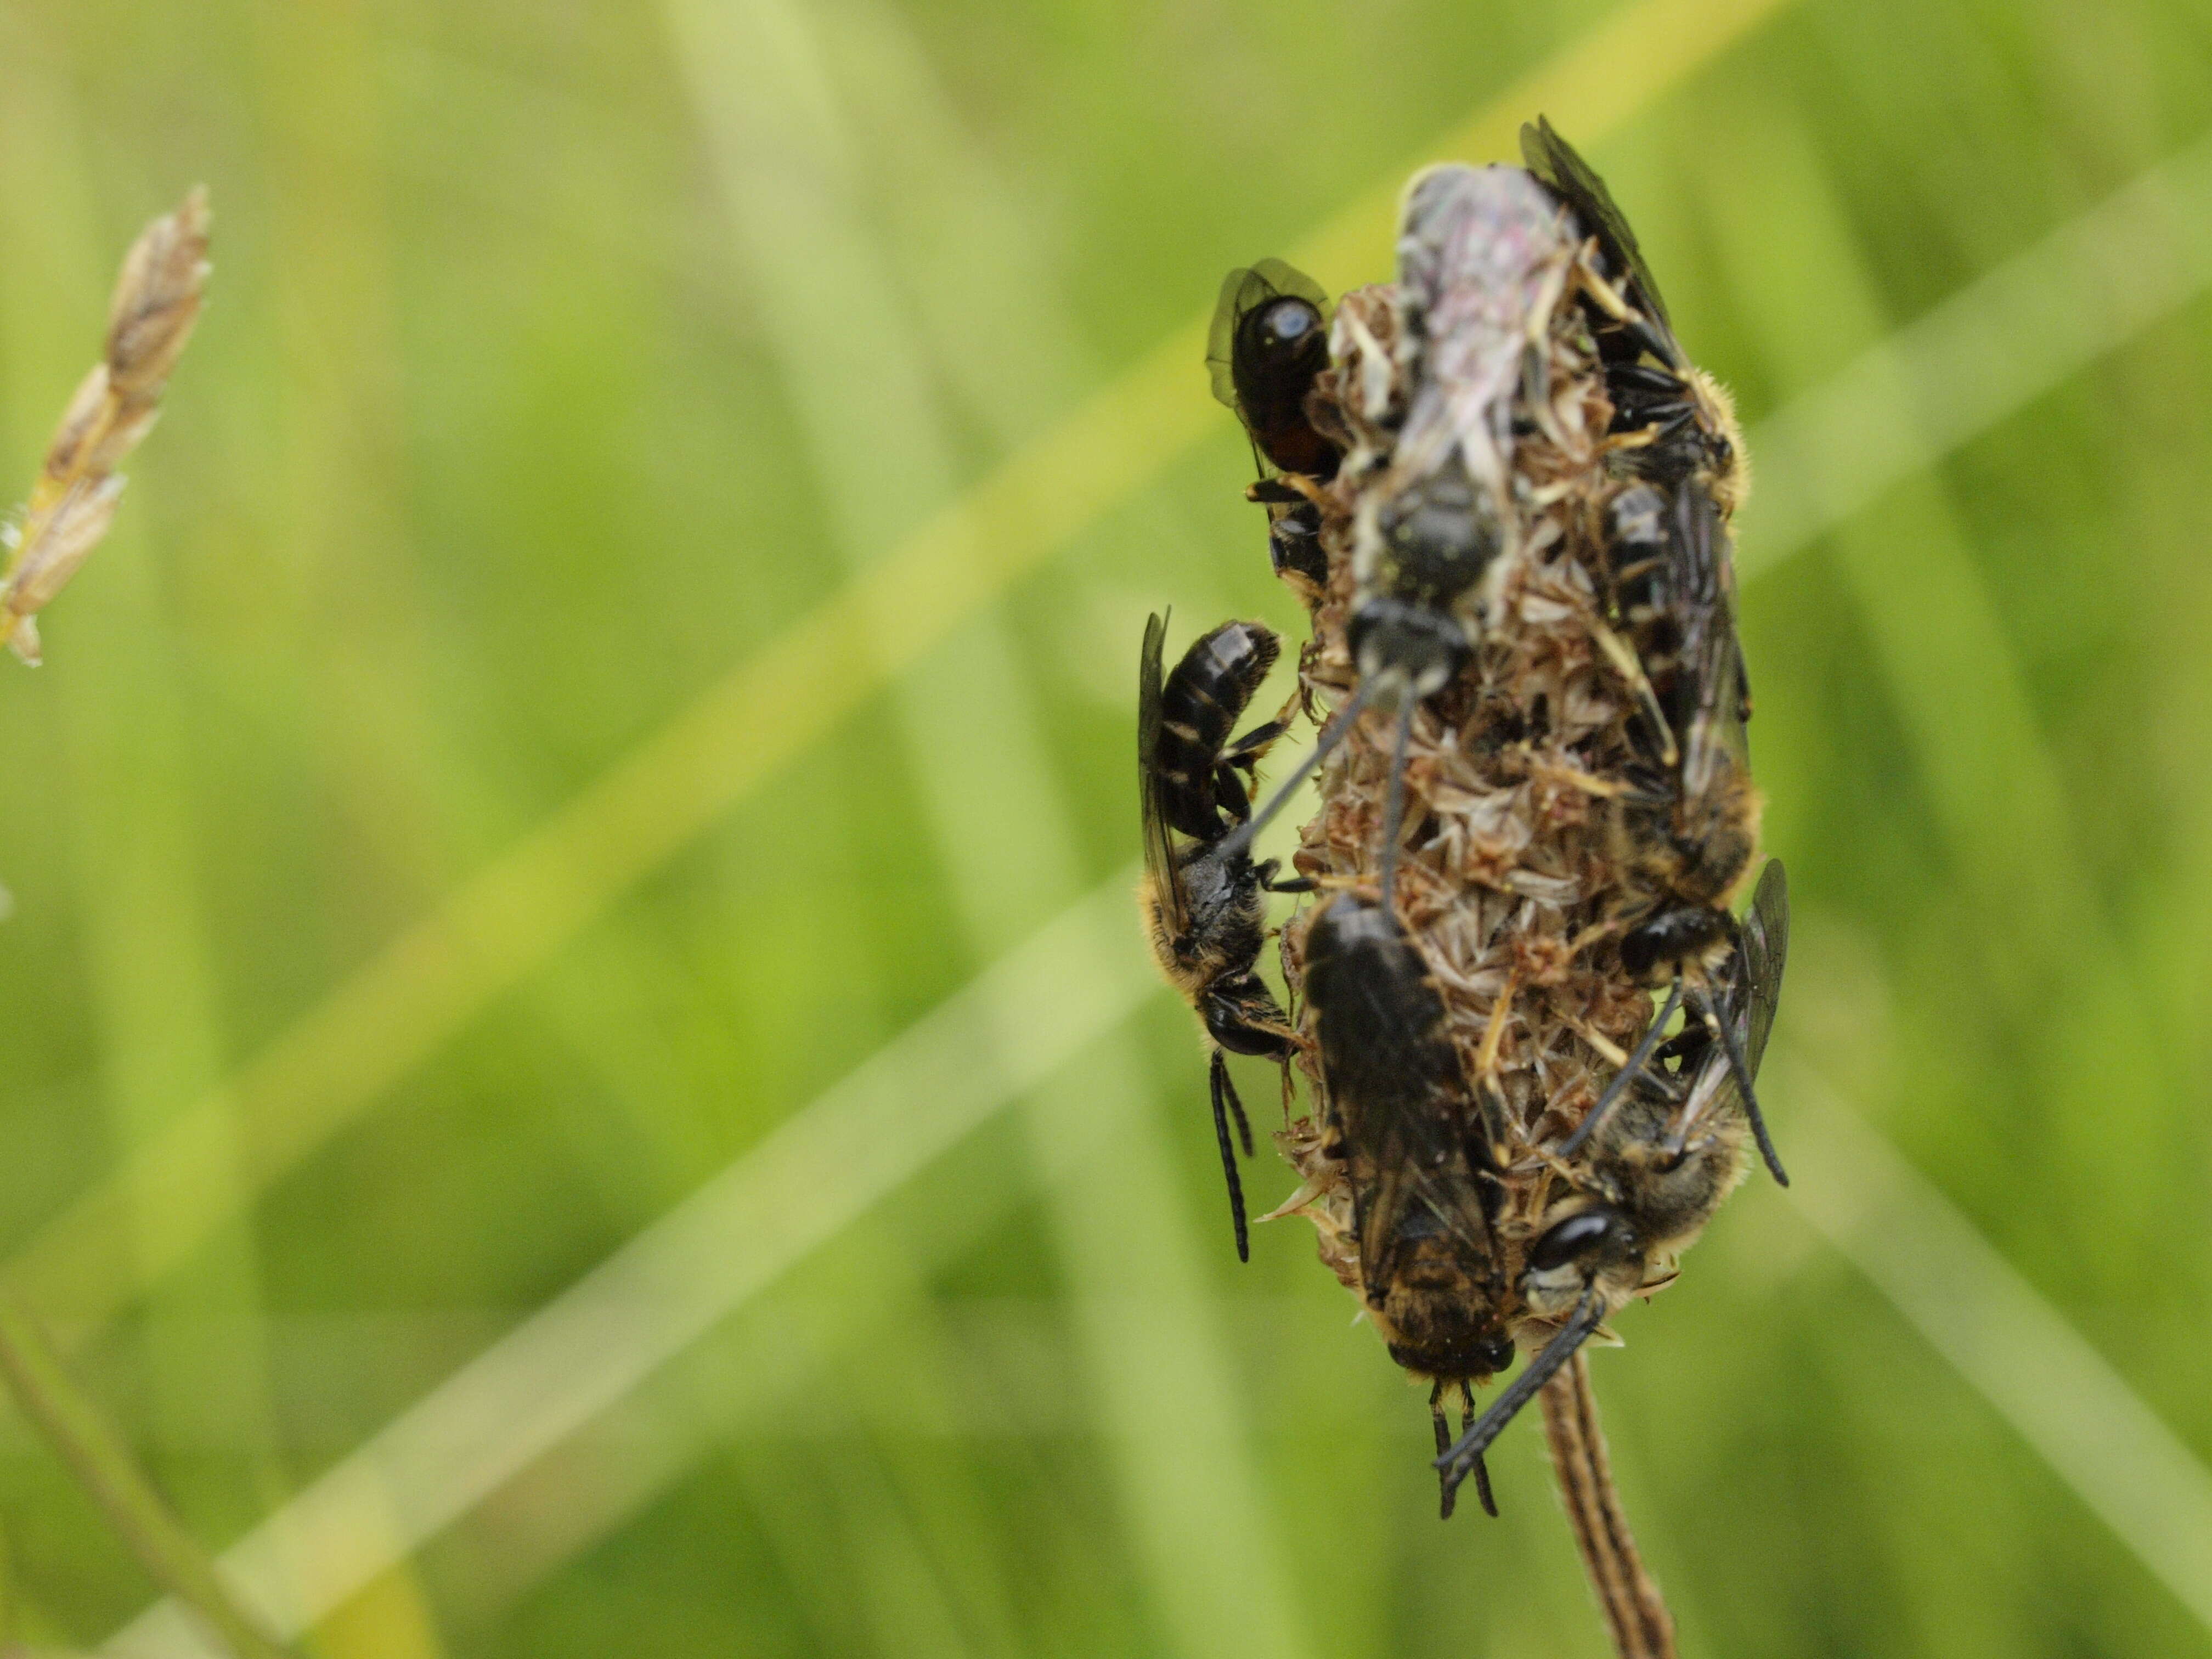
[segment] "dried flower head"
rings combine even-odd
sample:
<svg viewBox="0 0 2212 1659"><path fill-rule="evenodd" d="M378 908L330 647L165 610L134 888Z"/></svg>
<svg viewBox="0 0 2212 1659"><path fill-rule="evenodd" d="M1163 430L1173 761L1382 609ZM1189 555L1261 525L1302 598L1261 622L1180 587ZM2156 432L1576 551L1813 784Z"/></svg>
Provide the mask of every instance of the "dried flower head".
<svg viewBox="0 0 2212 1659"><path fill-rule="evenodd" d="M35 616L61 591L107 531L125 480L116 470L153 425L167 379L197 325L206 276L209 214L204 187L197 187L174 212L149 223L125 258L112 301L105 358L81 382L58 426L28 502L6 542L14 555L0 583L0 636L21 659L35 665L41 658Z"/></svg>

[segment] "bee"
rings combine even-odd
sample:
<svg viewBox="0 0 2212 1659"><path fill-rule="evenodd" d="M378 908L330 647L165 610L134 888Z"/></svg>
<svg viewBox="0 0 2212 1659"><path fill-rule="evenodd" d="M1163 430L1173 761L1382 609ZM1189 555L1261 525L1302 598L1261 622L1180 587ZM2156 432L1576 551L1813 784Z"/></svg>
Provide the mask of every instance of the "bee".
<svg viewBox="0 0 2212 1659"><path fill-rule="evenodd" d="M1455 679L1473 659L1480 582L1516 533L1512 477L1516 405L1530 339L1540 336L1575 249L1563 236L1555 201L1526 171L1443 164L1420 173L1408 191L1399 241L1399 356L1408 382L1405 414L1391 454L1361 495L1354 520L1354 604L1346 634L1360 681L1313 750L1245 830L1254 835L1370 707L1395 708L1398 718L1380 857L1383 902L1389 906L1403 811L1403 775L1414 707Z"/></svg>
<svg viewBox="0 0 2212 1659"><path fill-rule="evenodd" d="M1622 968L1642 984L1672 983L1668 1008L1682 999L1712 1034L1722 1027L1705 983L1736 947L1738 927L1727 904L1756 853L1760 801L1751 780L1747 744L1748 687L1734 620L1727 527L1711 491L1694 477L1680 480L1670 495L1647 483L1631 484L1610 507L1613 602L1652 700L1658 729L1644 732L1647 753L1632 790L1619 799L1615 855L1634 886L1652 896L1640 914L1631 915L1619 946ZM1788 1184L1747 1073L1738 1077L1747 1119L1763 1158L1778 1182ZM1559 1150L1571 1156L1572 1138Z"/></svg>
<svg viewBox="0 0 2212 1659"><path fill-rule="evenodd" d="M1285 727L1279 719L1232 738L1233 729L1279 655L1279 641L1259 623L1226 622L1195 641L1163 683L1162 668L1166 619L1155 614L1148 622L1139 662L1139 754L1145 871L1139 893L1139 908L1156 963L1198 1015L1210 1052L1210 1084L1215 1132L1226 1178L1239 1261L1249 1261L1249 1235L1230 1117L1247 1157L1254 1152L1249 1125L1224 1059L1229 1052L1273 1059L1286 1069L1298 1043L1284 1012L1255 969L1267 933L1266 893L1310 891L1309 879L1278 880L1275 861L1254 862L1227 839L1250 815L1247 778ZM1189 838L1178 851L1172 831Z"/></svg>
<svg viewBox="0 0 2212 1659"><path fill-rule="evenodd" d="M1725 904L1755 854L1759 800L1750 778L1746 730L1751 696L1735 623L1729 520L1748 489L1748 462L1730 399L1715 380L1686 362L1636 237L1601 179L1544 119L1522 131L1524 159L1595 243L1613 289L1586 280L1583 296L1615 409L1613 428L1628 482L1608 507L1613 614L1627 636L1651 715L1645 786L1622 799L1621 857L1653 901L1631 921L1620 944L1622 966L1641 982L1673 982L1672 999L1685 996L1711 1032L1719 1025L1699 981L1734 948L1735 924ZM1749 1121L1765 1160L1778 1182L1788 1182L1747 1075L1738 1077Z"/></svg>
<svg viewBox="0 0 2212 1659"><path fill-rule="evenodd" d="M1549 1207L1528 1251L1520 1290L1533 1318L1556 1328L1543 1350L1440 1458L1437 1466L1448 1488L1481 1468L1480 1457L1510 1419L1616 1309L1672 1279L1674 1261L1694 1242L1743 1173L1743 1141L1751 1123L1740 1080L1757 1074L1777 1011L1788 947L1789 918L1786 878L1780 860L1771 860L1762 873L1720 994L1717 1035L1694 1024L1656 1050L1647 1038L1644 1051L1674 1063L1673 1074L1639 1074L1616 1108L1594 1107L1592 1152L1577 1188ZM1663 1013L1650 1030L1655 1037L1666 1024Z"/></svg>
<svg viewBox="0 0 2212 1659"><path fill-rule="evenodd" d="M1703 480L1724 517L1732 517L1749 491L1748 464L1731 397L1717 380L1689 362L1673 331L1665 305L1634 234L1600 175L1541 118L1522 129L1521 143L1526 165L1571 212L1583 234L1595 239L1611 288L1585 285L1584 301L1615 408L1613 431L1624 438L1618 453L1630 474L1670 489L1692 476Z"/></svg>
<svg viewBox="0 0 2212 1659"><path fill-rule="evenodd" d="M1264 465L1324 481L1334 477L1340 457L1336 447L1313 426L1304 404L1317 377L1329 364L1326 294L1310 277L1272 258L1251 268L1231 270L1224 282L1209 335L1207 359L1215 397L1240 416Z"/></svg>
<svg viewBox="0 0 2212 1659"><path fill-rule="evenodd" d="M1303 984L1316 1024L1329 1133L1352 1192L1361 1287L1366 1309L1397 1364L1432 1382L1430 1406L1440 1455L1449 1444L1443 1406L1455 1389L1462 1400L1463 1428L1474 1413L1473 1389L1510 1364L1514 1348L1499 1314L1507 1285L1492 1224L1502 1194L1491 1141L1448 1034L1446 1008L1419 955L1392 911L1344 891L1316 914L1304 939ZM1478 1456L1474 1468L1485 1510L1496 1513ZM1444 1483L1442 1511L1449 1516L1458 1481Z"/></svg>
<svg viewBox="0 0 2212 1659"><path fill-rule="evenodd" d="M1269 467L1322 483L1335 477L1341 458L1337 446L1314 427L1305 407L1316 378L1329 364L1326 294L1310 277L1272 258L1230 272L1224 282L1209 336L1207 359L1215 397L1238 415L1251 440L1261 475L1249 495L1267 505L1270 516L1270 560L1279 577L1291 572L1316 592L1327 580L1326 560L1320 544L1321 520L1317 506L1291 484L1267 475Z"/></svg>

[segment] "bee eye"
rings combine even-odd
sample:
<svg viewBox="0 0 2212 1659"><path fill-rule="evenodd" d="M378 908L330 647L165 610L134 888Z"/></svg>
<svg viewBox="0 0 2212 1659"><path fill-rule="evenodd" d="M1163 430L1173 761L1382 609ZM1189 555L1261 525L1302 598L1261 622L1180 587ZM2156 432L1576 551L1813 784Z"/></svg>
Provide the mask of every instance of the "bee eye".
<svg viewBox="0 0 2212 1659"><path fill-rule="evenodd" d="M1478 1357L1480 1364L1493 1376L1508 1370L1515 1356L1516 1346L1511 1338L1500 1334L1488 1341L1481 1349Z"/></svg>
<svg viewBox="0 0 2212 1659"><path fill-rule="evenodd" d="M1618 1212L1601 1206L1582 1211L1559 1222L1537 1239L1528 1253L1528 1266L1536 1272L1551 1272L1564 1267L1605 1243L1626 1243L1630 1237L1627 1224Z"/></svg>
<svg viewBox="0 0 2212 1659"><path fill-rule="evenodd" d="M1260 334L1264 345L1271 350L1294 351L1319 326L1319 313L1310 303L1293 297L1279 300L1267 307L1260 322Z"/></svg>

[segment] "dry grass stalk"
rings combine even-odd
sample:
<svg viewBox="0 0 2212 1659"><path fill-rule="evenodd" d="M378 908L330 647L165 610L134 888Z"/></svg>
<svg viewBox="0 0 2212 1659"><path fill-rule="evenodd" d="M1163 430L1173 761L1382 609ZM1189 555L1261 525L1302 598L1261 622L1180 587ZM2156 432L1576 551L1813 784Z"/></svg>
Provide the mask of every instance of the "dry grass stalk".
<svg viewBox="0 0 2212 1659"><path fill-rule="evenodd" d="M1614 1488L1585 1356L1579 1352L1547 1384L1540 1397L1554 1474L1587 1573L1621 1659L1675 1659L1674 1627L1656 1585L1643 1565Z"/></svg>
<svg viewBox="0 0 2212 1659"><path fill-rule="evenodd" d="M27 663L42 659L36 615L63 589L109 528L125 480L117 469L157 419L159 399L198 320L206 276L209 214L204 187L193 189L176 211L150 222L126 255L112 296L105 356L80 385L60 423L10 544L14 554L0 585L0 637Z"/></svg>

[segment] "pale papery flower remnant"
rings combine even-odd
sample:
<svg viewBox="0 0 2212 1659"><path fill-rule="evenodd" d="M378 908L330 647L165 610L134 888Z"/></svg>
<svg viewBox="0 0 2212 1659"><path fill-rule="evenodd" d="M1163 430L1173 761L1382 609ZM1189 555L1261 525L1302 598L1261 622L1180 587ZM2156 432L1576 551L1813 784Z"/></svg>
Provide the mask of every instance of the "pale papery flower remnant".
<svg viewBox="0 0 2212 1659"><path fill-rule="evenodd" d="M64 412L27 506L4 538L13 555L0 584L0 636L22 660L35 665L42 659L36 616L64 587L110 527L125 478L116 470L151 428L169 377L197 325L210 266L206 259L210 217L205 187L195 187L176 210L149 223L125 256L112 301L105 356L81 383Z"/></svg>

